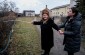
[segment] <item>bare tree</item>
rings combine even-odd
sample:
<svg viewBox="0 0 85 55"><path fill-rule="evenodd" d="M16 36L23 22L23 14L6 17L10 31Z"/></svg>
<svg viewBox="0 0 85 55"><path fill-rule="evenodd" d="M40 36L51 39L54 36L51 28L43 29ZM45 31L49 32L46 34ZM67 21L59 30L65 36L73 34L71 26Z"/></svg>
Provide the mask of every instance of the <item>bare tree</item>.
<svg viewBox="0 0 85 55"><path fill-rule="evenodd" d="M5 12L9 11L9 5L7 1L8 0L5 0L1 2L0 5L0 11Z"/></svg>
<svg viewBox="0 0 85 55"><path fill-rule="evenodd" d="M16 4L15 3L11 1L9 3L7 0L3 0L5 1L0 2L0 16L3 16L7 14L7 12L11 11L18 12L19 10L16 6Z"/></svg>

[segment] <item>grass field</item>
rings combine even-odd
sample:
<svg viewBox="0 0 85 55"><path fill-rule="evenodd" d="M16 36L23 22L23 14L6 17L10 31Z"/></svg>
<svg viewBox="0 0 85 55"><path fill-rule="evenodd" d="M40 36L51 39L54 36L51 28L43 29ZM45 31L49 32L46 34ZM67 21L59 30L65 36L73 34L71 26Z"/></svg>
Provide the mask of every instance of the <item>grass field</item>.
<svg viewBox="0 0 85 55"><path fill-rule="evenodd" d="M15 26L14 27L14 31L13 36L11 41L10 46L8 50L9 51L9 55L40 55L41 50L40 47L41 49L40 44L40 37L36 28L37 27L29 23L21 22L16 22ZM33 18L25 17L21 18L16 19L19 20L29 22L33 20Z"/></svg>

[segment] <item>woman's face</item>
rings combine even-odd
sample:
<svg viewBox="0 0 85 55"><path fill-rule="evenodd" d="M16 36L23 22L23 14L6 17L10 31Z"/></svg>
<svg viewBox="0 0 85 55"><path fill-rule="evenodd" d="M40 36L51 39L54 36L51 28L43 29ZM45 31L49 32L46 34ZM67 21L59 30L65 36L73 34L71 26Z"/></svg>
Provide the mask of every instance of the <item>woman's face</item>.
<svg viewBox="0 0 85 55"><path fill-rule="evenodd" d="M68 16L72 17L73 16L76 14L72 12L72 9L69 9L68 12Z"/></svg>
<svg viewBox="0 0 85 55"><path fill-rule="evenodd" d="M44 20L47 20L48 19L48 15L47 14L43 14L43 16L42 16Z"/></svg>

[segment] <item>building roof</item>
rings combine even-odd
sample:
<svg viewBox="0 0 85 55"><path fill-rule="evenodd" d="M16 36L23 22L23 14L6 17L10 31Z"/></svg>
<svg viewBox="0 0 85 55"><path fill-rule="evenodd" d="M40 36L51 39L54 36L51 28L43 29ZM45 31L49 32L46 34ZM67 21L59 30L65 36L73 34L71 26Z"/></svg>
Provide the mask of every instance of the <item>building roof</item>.
<svg viewBox="0 0 85 55"><path fill-rule="evenodd" d="M43 10L47 10L49 11L48 6L47 8L47 4L45 8L45 9L44 8L41 12L40 10L41 13Z"/></svg>
<svg viewBox="0 0 85 55"><path fill-rule="evenodd" d="M67 5L58 6L51 9L52 10L62 8L63 8L71 5L69 4L65 4Z"/></svg>
<svg viewBox="0 0 85 55"><path fill-rule="evenodd" d="M24 12L36 12L33 10L24 10Z"/></svg>
<svg viewBox="0 0 85 55"><path fill-rule="evenodd" d="M46 4L46 8L43 10L49 10Z"/></svg>

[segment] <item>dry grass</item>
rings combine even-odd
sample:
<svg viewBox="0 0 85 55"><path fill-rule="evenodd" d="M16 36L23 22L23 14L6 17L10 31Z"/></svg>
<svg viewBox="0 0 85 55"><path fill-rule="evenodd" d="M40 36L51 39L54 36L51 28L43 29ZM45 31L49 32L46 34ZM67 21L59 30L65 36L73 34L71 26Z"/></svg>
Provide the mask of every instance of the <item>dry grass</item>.
<svg viewBox="0 0 85 55"><path fill-rule="evenodd" d="M34 25L22 22L17 22L14 28L14 32L13 35L10 46L8 50L9 50L9 55L40 55L40 49L41 51L40 47L41 49L40 44L40 37L35 26ZM24 21L29 22L33 20L33 18L23 17L24 18L19 18L16 20L20 20Z"/></svg>

